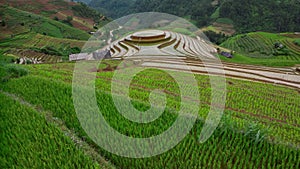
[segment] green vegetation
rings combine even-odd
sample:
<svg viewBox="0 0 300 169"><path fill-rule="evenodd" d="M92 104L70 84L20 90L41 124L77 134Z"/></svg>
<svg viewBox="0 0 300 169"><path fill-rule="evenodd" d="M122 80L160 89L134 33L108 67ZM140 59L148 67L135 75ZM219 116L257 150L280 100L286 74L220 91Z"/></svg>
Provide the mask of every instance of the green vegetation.
<svg viewBox="0 0 300 169"><path fill-rule="evenodd" d="M139 12L152 12L150 11L158 12L162 12L171 14L186 18L192 21L198 26L203 26L207 25L210 21L210 16L214 11L215 6L211 5L211 0L192 0L188 1L176 0L166 0L162 1L156 0L131 0L127 1L119 0L109 0L111 1L103 0L92 0L89 4L89 6L98 10L103 13L107 16L114 18L119 18L126 15Z"/></svg>
<svg viewBox="0 0 300 169"><path fill-rule="evenodd" d="M8 32L12 31L12 35L15 35L26 32L34 32L54 37L61 38L74 39L83 40L87 40L90 36L89 34L81 30L79 30L70 26L54 20L38 15L20 10L12 7L4 6L0 6L0 11L2 14L1 18L2 16L6 22L7 27L3 28L5 30L0 30L3 31L8 31Z"/></svg>
<svg viewBox="0 0 300 169"><path fill-rule="evenodd" d="M71 22L73 21L73 17L71 16L66 16L68 17L64 20L62 22L71 26L73 26L73 24Z"/></svg>
<svg viewBox="0 0 300 169"><path fill-rule="evenodd" d="M213 19L218 19L220 15L220 8L217 8L213 14L212 14L210 18Z"/></svg>
<svg viewBox="0 0 300 169"><path fill-rule="evenodd" d="M64 6L73 11L75 18L70 16L61 21L52 15L58 11L41 11L42 16L27 12L6 5L0 6L0 17L3 21L0 27L0 48L0 168L111 168L110 163L119 168L232 168L299 168L300 146L300 113L300 90L272 84L226 78L226 105L221 123L207 142L200 144L198 139L205 120L211 108L212 90L209 76L196 74L194 76L198 86L200 105L195 105L193 100L187 96L190 100L188 109L199 108L197 121L184 139L176 146L167 152L150 158L136 159L121 157L111 153L96 145L82 128L75 111L72 95L72 80L75 63L56 63L67 59L70 54L79 53L89 35L85 32L69 26L75 22L80 23L78 17L91 18L97 23L107 19L82 3L72 6L68 6L69 2L58 0L50 0L49 4ZM92 0L91 5L108 15L118 17L133 12L154 11L165 12L181 16L192 21L200 27L214 22L235 25L239 33L255 30L284 31L293 31L299 29L299 1L252 1L254 3L229 0L214 1L208 0L193 0L189 1L175 0L132 0L128 1L114 0ZM152 90L159 89L166 93L166 108L160 117L154 121L146 124L132 122L119 113L112 99L111 86L116 67L120 66L129 71L136 65L134 61L120 65L121 60L104 60L99 67L93 67L86 73L96 72L95 90L98 106L109 125L122 134L135 138L145 138L160 134L170 128L177 118L181 107L180 88L174 79L164 71L150 68L137 74L130 83L129 96L134 107L142 112L150 109L149 97ZM262 32L255 32L237 35L229 38L224 35L213 32L214 27L209 27L210 31L205 32L212 41L224 48L234 51L234 57L231 59L220 56L221 60L237 63L272 66L292 66L300 63L300 38L294 33L277 34ZM32 58L55 64L19 65L13 64L19 57ZM190 30L181 28L174 22L171 26L173 31L195 36ZM21 7L31 11L41 8L42 4L32 4ZM123 86L127 78L117 80L117 85ZM187 74L179 71L175 73L179 79ZM139 18L133 18L129 25L140 22ZM85 100L82 104L88 104L92 100ZM89 147L92 152L86 151L85 146ZM120 93L115 93L121 101ZM186 82L185 87L189 88L190 84ZM176 42L168 41L167 45ZM103 158L98 158L100 154ZM43 16L54 18L50 19Z"/></svg>
<svg viewBox="0 0 300 169"><path fill-rule="evenodd" d="M116 0L92 0L88 5L102 12L107 16L114 18L118 18L132 13L153 11L156 12L162 12L176 15L182 17L187 18L193 22L199 27L207 26L215 22L230 24L234 24L234 28L239 33L243 33L256 31L279 32L292 32L299 31L300 20L299 16L300 6L300 2L293 0L276 1L272 0L261 1L257 0L253 1L235 0L221 0L212 2L212 0L192 0L188 1L176 0L132 0L128 1Z"/></svg>
<svg viewBox="0 0 300 169"><path fill-rule="evenodd" d="M299 39L297 39L293 42L297 45L300 46L300 37Z"/></svg>
<svg viewBox="0 0 300 169"><path fill-rule="evenodd" d="M242 63L253 64L257 64L261 63L262 65L275 66L285 66L289 65L289 66L300 63L300 50L299 46L298 46L293 43L295 39L280 35L276 34L269 33L263 32L255 32L253 33L243 34L232 37L227 40L221 44L221 46L237 52L234 56L233 62Z"/></svg>
<svg viewBox="0 0 300 169"><path fill-rule="evenodd" d="M0 82L7 82L9 79L23 77L21 76L26 76L28 73L28 71L25 67L18 65L11 64L14 62L15 58L10 56L4 56L2 52L0 52Z"/></svg>
<svg viewBox="0 0 300 169"><path fill-rule="evenodd" d="M4 57L3 52L4 51L0 50L0 63L3 64L12 63L14 60L16 58L10 55L5 55Z"/></svg>
<svg viewBox="0 0 300 169"><path fill-rule="evenodd" d="M227 24L233 24L234 23L231 19L227 18L219 18L215 21L218 23Z"/></svg>
<svg viewBox="0 0 300 169"><path fill-rule="evenodd" d="M222 168L293 168L297 168L299 164L298 158L300 154L298 150L285 145L299 146L299 119L295 113L299 111L299 93L293 89L265 84L228 79L228 88L225 115L220 126L206 143L200 144L196 141L202 127L202 120L209 111L210 93L210 87L207 76L195 75L199 88L201 104L198 122L182 142L173 149L161 155L143 159L137 159L123 158L109 153L99 148L99 152L119 168ZM172 78L163 72L152 69L139 73L131 84L130 92L135 106L144 111L149 107L148 98L150 91L156 87L167 91L167 108L160 118L149 124L138 124L130 122L117 112L113 104L110 93L110 84L114 71L105 71L105 66L114 67L120 63L119 61L106 61L97 74L96 88L98 105L110 125L123 134L134 137L144 137L161 133L171 125L176 118L176 114L180 100L178 96L179 92L178 87ZM41 106L45 110L53 112L54 116L64 121L67 127L74 130L81 137L86 139L89 144L96 146L86 135L80 126L73 106L71 82L74 63L62 63L50 65L28 65L31 74L22 78L14 79L0 85L3 91L16 94L32 104ZM178 72L178 77L185 74ZM29 86L23 89L18 86Z"/></svg>
<svg viewBox="0 0 300 169"><path fill-rule="evenodd" d="M93 22L100 22L101 18L102 20L103 15L102 15L97 11L89 7L85 4L84 3L80 3L74 6L72 6L72 10L73 10L75 16L77 16L87 18L91 18L95 21Z"/></svg>
<svg viewBox="0 0 300 169"><path fill-rule="evenodd" d="M9 64L3 65L2 63L1 68L1 82L3 82L7 81L12 78L18 78L24 76L28 74L28 70L23 67L19 66L20 65Z"/></svg>
<svg viewBox="0 0 300 169"><path fill-rule="evenodd" d="M258 0L247 1L241 0L223 0L219 10L220 17L225 18L230 18L234 23L235 29L240 33L251 32L259 30L259 31L276 32L293 32L299 30L300 20L299 16L300 6L300 1L290 0L279 1L269 0L262 1Z"/></svg>
<svg viewBox="0 0 300 169"><path fill-rule="evenodd" d="M0 118L0 128L1 132L0 139L1 139L0 146L0 168L100 168L98 164L95 163L73 144L70 138L69 138L53 124L46 122L44 115L25 105L23 105L0 92Z"/></svg>
<svg viewBox="0 0 300 169"><path fill-rule="evenodd" d="M79 53L81 52L81 48L85 43L85 41L74 40L70 39L64 39L51 37L39 34L33 33L25 33L27 34L22 34L9 39L4 40L0 41L0 48L8 54L12 54L19 57L35 58L39 58L45 62L54 62L58 61L62 58L64 60L68 60L68 57L70 54Z"/></svg>
<svg viewBox="0 0 300 169"><path fill-rule="evenodd" d="M133 9L136 2L139 2L136 0L125 0L127 1L121 0L108 0L110 1L104 0L91 0L89 4L89 6L99 11L105 15L112 18L116 19L129 14L134 13Z"/></svg>
<svg viewBox="0 0 300 169"><path fill-rule="evenodd" d="M219 45L228 39L228 35L227 37L224 33L215 33L217 32L213 30L210 30L202 32L207 36L212 43Z"/></svg>
<svg viewBox="0 0 300 169"><path fill-rule="evenodd" d="M254 58L238 53L234 53L233 58L227 58L223 56L219 55L219 58L223 61L235 63L251 65L257 65L273 67L290 67L300 63L298 62L300 61L286 60L279 59L273 58Z"/></svg>

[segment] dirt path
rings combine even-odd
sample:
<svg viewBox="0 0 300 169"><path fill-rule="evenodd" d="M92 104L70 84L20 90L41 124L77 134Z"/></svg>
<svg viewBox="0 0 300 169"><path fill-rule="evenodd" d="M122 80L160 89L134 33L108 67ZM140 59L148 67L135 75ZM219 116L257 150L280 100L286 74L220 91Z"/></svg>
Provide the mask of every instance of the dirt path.
<svg viewBox="0 0 300 169"><path fill-rule="evenodd" d="M114 36L113 33L114 31L119 30L123 28L122 26L118 26L120 27L116 29L110 31L110 38L107 42L109 46L110 45Z"/></svg>

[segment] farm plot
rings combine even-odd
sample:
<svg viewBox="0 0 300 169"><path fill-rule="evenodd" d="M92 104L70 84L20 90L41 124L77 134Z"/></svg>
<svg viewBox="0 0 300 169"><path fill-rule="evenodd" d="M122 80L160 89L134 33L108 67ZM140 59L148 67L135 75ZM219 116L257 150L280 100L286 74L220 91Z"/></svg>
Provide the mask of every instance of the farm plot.
<svg viewBox="0 0 300 169"><path fill-rule="evenodd" d="M40 113L25 105L23 105L0 92L0 105L1 107L0 112L1 116L0 121L1 138L0 147L1 168L78 168L82 168L86 167L91 168L101 168L98 164L94 162L81 151L74 144L58 127L53 124L49 123L45 120L44 114Z"/></svg>
<svg viewBox="0 0 300 169"><path fill-rule="evenodd" d="M99 148L99 152L119 168L194 168L222 168L226 167L231 168L297 168L299 153L298 149L284 145L291 144L297 147L299 142L299 118L297 114L300 108L298 104L300 98L296 90L272 85L228 79L228 88L226 109L222 124L208 141L202 145L197 142L197 137L200 133L202 126L201 118L182 142L173 149L161 155L144 159L136 159L124 158L113 155ZM107 66L102 65L97 74L97 98L99 107L111 126L123 134L134 137L145 137L161 133L171 125L176 118L176 112L178 104L178 89L171 78L161 71L153 69L141 73L132 81L131 92L134 104L140 109L145 110L149 107L147 97L153 88L163 88L168 96L167 108L161 117L151 124L143 125L132 123L122 117L114 107L111 99L109 83L114 71L103 71ZM90 144L95 146L82 130L76 116L71 97L71 83L61 77L72 76L73 63L52 65L30 65L33 74L23 78L11 80L6 84L1 85L2 90L17 94L35 105L41 105L44 109L55 112L55 116L65 121L67 126L75 130L79 136L85 138ZM209 110L210 94L210 88L207 76L195 75L199 84L199 88L201 104L200 117L204 117ZM48 77L44 77L46 70L58 70ZM121 61L109 61L110 67L117 65ZM35 89L29 87L23 88L17 88L21 86L35 86ZM179 77L185 73L178 73Z"/></svg>
<svg viewBox="0 0 300 169"><path fill-rule="evenodd" d="M292 38L279 35L275 34L260 32L256 32L254 33L250 33L236 36L231 38L224 42L221 46L253 58L264 59L267 61L269 59L275 59L280 60L283 62L293 61L298 62L300 61L300 56L299 54L300 48L292 42L295 40ZM279 48L275 48L275 43L283 45Z"/></svg>
<svg viewBox="0 0 300 169"><path fill-rule="evenodd" d="M0 45L1 48L6 51L7 54L12 54L20 58L28 58L37 60L38 62L47 63L55 63L59 62L63 59L67 58L71 53L76 53L80 52L81 48L85 43L85 41L74 40L68 39L63 39L51 37L39 34L33 33L27 33L25 34L19 35L11 39L6 40L1 42Z"/></svg>
<svg viewBox="0 0 300 169"><path fill-rule="evenodd" d="M113 42L108 48L111 52L113 57L122 57L122 58L130 56L155 56L153 55L159 56L163 55L164 56L184 56L197 57L210 58L214 57L212 53L216 53L215 49L205 41L200 39L196 40L185 35L177 33L166 31L150 30L138 32L128 36L126 38ZM200 50L197 48L206 49L204 50Z"/></svg>

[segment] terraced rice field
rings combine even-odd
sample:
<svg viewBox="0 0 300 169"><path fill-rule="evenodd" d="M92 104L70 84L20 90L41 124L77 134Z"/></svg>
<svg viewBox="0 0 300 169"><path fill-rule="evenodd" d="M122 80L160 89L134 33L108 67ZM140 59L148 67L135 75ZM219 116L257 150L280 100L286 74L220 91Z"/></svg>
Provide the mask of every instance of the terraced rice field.
<svg viewBox="0 0 300 169"><path fill-rule="evenodd" d="M256 32L254 33L250 33L242 35L234 36L236 37L231 38L222 44L221 45L221 46L241 53L251 57L258 58L274 58L284 60L296 61L300 61L300 47L295 44L294 43L295 38L286 37L281 35L261 32ZM287 55L281 55L275 56L276 50L274 46L275 43L280 43L284 45L288 50L289 51Z"/></svg>
<svg viewBox="0 0 300 169"><path fill-rule="evenodd" d="M187 69L184 65L188 65L193 73L198 86L200 103L199 109L196 123L183 140L172 149L162 154L148 158L138 159L118 156L105 150L93 142L83 129L77 117L72 96L72 79L75 63L44 64L38 65L28 65L29 75L18 78L11 79L5 83L0 83L0 92L16 96L25 100L34 107L41 108L48 112L48 119L58 119L64 122L66 128L72 131L81 141L85 142L104 158L106 163L113 164L109 168L207 168L299 168L300 164L299 157L300 136L299 127L299 93L299 75L291 68L271 68L259 66L241 65L229 63L218 64L215 60L215 48L201 39L193 39L180 34L164 31L147 31L145 32L138 32L118 41L113 42L108 48L113 54L111 60L103 60L99 67L91 67L84 75L96 74L95 91L97 98L97 104L108 124L121 134L134 138L145 138L160 134L171 127L177 118L181 100L179 86L163 69L176 71L176 76L181 77L185 76ZM149 94L155 89L162 89L166 94L166 108L159 118L148 124L135 123L127 119L118 112L112 98L115 93L111 92L114 73L118 67L128 71L136 67L146 67L150 68L137 74L130 84L129 94L132 103L137 109L145 111L149 109ZM226 95L226 104L223 117L219 126L208 141L202 144L198 142L198 138L210 108L212 87L209 82L208 72L218 76L223 67L226 77L227 90ZM75 151L72 153L62 152L71 156L81 157L81 148L69 147ZM84 161L79 163L94 165L91 159L79 158ZM123 86L127 78L123 77L116 85ZM87 104L93 101L89 99L82 103ZM60 158L54 162L65 161ZM281 84L286 86L273 85L273 83ZM68 167L74 164L69 162ZM154 68L162 68L163 70L158 70ZM16 157L9 154L12 159ZM74 162L75 168L79 166ZM62 137L61 133L56 134ZM106 143L112 146L115 144Z"/></svg>
<svg viewBox="0 0 300 169"><path fill-rule="evenodd" d="M298 74L293 68L274 68L259 66L241 65L225 62L221 64L215 60L216 49L209 43L200 38L196 39L177 33L166 31L149 30L147 31L138 32L128 36L123 39L114 42L107 48L112 52L112 57L117 59L122 58L128 60L135 60L139 62L141 66L148 67L157 67L167 69L185 71L193 71L194 73L205 74L209 73L218 75L224 70L227 77L237 78L261 82L265 82L270 83L289 86L289 87L300 88L300 79ZM243 39L243 43L251 43L256 44L247 49L248 52L255 51L265 52L272 51L272 41L269 42L270 47L264 43L258 44L250 35ZM264 37L256 33L255 36ZM293 58L298 60L298 56ZM188 69L185 65L189 65Z"/></svg>
<svg viewBox="0 0 300 169"><path fill-rule="evenodd" d="M67 55L70 50L70 48L72 48L76 47L80 49L85 43L85 41L76 40L70 39L66 39L51 37L39 34L33 33L26 33L17 36L11 39L8 39L1 42L0 47L8 54L12 54L20 58L33 58L42 63L54 63L61 62L62 60L62 56L60 56L52 54L47 54L42 52L41 49L46 48L50 48L54 50L59 52L64 55ZM68 56L63 56L66 57Z"/></svg>
<svg viewBox="0 0 300 169"><path fill-rule="evenodd" d="M37 62L42 63L57 63L62 61L62 57L60 56L50 55L33 51L29 50L16 50L9 53L11 53L12 54L20 57L21 58L36 59Z"/></svg>
<svg viewBox="0 0 300 169"><path fill-rule="evenodd" d="M149 30L147 31L137 32L122 39L114 42L108 48L111 52L113 58L121 57L122 58L130 56L174 56L183 57L187 56L192 57L214 58L212 53L216 53L216 49L211 46L210 44L203 40L199 39L198 40L178 33L166 31ZM206 50L199 50L204 49Z"/></svg>
<svg viewBox="0 0 300 169"><path fill-rule="evenodd" d="M222 122L211 138L205 144L198 144L197 138L202 127L201 119L206 117L211 99L211 90L208 77L198 74L194 75L199 85L201 105L199 113L199 120L183 141L173 149L163 154L150 158L136 159L121 157L107 152L93 143L81 127L75 112L72 97L72 79L74 63L61 63L57 64L28 65L31 74L25 77L15 79L0 85L1 90L14 94L26 100L31 104L42 107L46 111L53 112L53 117L60 119L81 138L87 142L117 168L235 168L299 168L299 150L294 147L299 147L299 112L300 108L298 104L300 98L297 90L270 84L264 84L228 78L227 82L228 88L226 106ZM167 109L161 117L149 125L139 125L124 119L115 108L111 99L110 90L115 67L120 66L121 60L105 60L100 67L90 71L97 71L96 88L98 105L109 124L121 133L133 137L145 137L158 134L168 128L175 121L177 107L180 101L178 97L180 92L173 79L163 72L158 70L152 69L140 73L131 83L130 92L133 103L139 108L145 110L149 107L148 98L150 92L154 89L164 89L168 96L167 101ZM132 60L132 64L121 65L130 70L135 65ZM185 72L178 72L177 76L183 76ZM118 84L123 85L122 80Z"/></svg>

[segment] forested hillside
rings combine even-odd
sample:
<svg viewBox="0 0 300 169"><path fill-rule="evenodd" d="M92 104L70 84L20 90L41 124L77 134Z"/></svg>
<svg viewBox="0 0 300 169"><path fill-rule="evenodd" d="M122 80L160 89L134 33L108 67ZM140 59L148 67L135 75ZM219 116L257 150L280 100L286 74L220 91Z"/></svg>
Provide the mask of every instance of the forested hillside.
<svg viewBox="0 0 300 169"><path fill-rule="evenodd" d="M266 0L264 1L258 0L185 0L131 0L127 1L119 0L93 0L88 4L92 7L98 10L108 16L113 18L117 18L131 13L152 11L169 13L189 19L199 27L207 26L212 24L215 22L228 24L232 24L237 32L237 33L241 33L257 31L280 32L289 32L300 31L300 17L299 13L300 9L300 2L296 0L286 0L282 1L276 0Z"/></svg>
<svg viewBox="0 0 300 169"><path fill-rule="evenodd" d="M294 0L286 0L282 1L276 0L263 0L265 1L257 0L224 0L221 6L219 11L220 17L225 18L229 18L234 21L234 25L236 29L240 32L262 31L277 32L287 32L300 31L300 1Z"/></svg>
<svg viewBox="0 0 300 169"><path fill-rule="evenodd" d="M153 11L158 12L162 12L172 14L190 19L194 21L197 26L204 26L210 23L210 16L215 10L215 4L210 0L192 0L188 1L176 0L130 0L126 1L120 0L93 0L88 4L92 7L98 10L102 13L113 18L118 18L132 13Z"/></svg>
<svg viewBox="0 0 300 169"><path fill-rule="evenodd" d="M134 5L137 0L125 0L127 1L121 0L90 0L90 4L89 2L90 7L91 7L99 11L105 15L114 18L118 18L135 12L134 9ZM80 0L83 1L87 1L85 0Z"/></svg>

